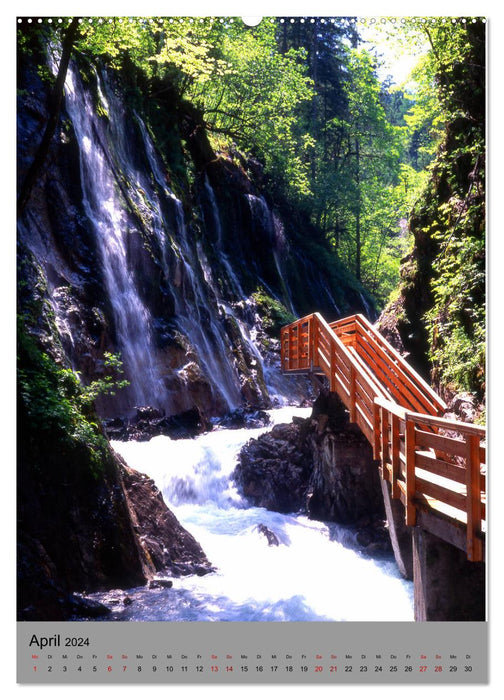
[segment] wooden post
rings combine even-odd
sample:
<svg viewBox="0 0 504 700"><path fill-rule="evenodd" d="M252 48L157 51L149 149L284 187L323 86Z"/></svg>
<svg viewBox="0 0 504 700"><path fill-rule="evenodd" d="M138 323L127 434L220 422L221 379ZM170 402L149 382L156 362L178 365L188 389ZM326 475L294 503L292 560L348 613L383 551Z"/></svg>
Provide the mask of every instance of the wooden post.
<svg viewBox="0 0 504 700"><path fill-rule="evenodd" d="M283 334L282 355L282 368L285 372L290 369L290 328L285 329Z"/></svg>
<svg viewBox="0 0 504 700"><path fill-rule="evenodd" d="M391 453L392 475L392 498L400 498L400 489L397 482L400 475L400 428L399 417L393 414L391 415Z"/></svg>
<svg viewBox="0 0 504 700"><path fill-rule="evenodd" d="M386 465L389 460L389 413L383 406L381 409L381 453L382 475L383 479L390 481L389 473Z"/></svg>
<svg viewBox="0 0 504 700"><path fill-rule="evenodd" d="M293 369L293 358L294 336L294 330L292 326L289 329L289 352L288 369L291 370Z"/></svg>
<svg viewBox="0 0 504 700"><path fill-rule="evenodd" d="M313 331L314 319L315 318L311 317L308 322L308 366L311 370L313 367Z"/></svg>
<svg viewBox="0 0 504 700"><path fill-rule="evenodd" d="M356 423L356 393L355 368L352 363L350 366L350 384L349 388L350 394L350 407L349 411L350 415L349 418L351 423Z"/></svg>
<svg viewBox="0 0 504 700"><path fill-rule="evenodd" d="M409 419L407 413L405 416L405 429L406 485L406 526L414 526L416 523L416 510L413 501L416 490L415 483L415 425L413 420Z"/></svg>
<svg viewBox="0 0 504 700"><path fill-rule="evenodd" d="M373 459L377 460L380 459L380 446L381 424L381 416L383 409L377 403L373 403L373 430L374 434L373 451ZM383 474L380 466L381 475L383 479Z"/></svg>
<svg viewBox="0 0 504 700"><path fill-rule="evenodd" d="M336 392L336 383L335 374L336 370L335 363L335 347L333 339L331 337L330 342L330 374L329 383L331 392Z"/></svg>
<svg viewBox="0 0 504 700"><path fill-rule="evenodd" d="M296 358L295 365L294 369L299 369L299 323L296 323L296 324L292 330L293 332L292 336L293 335L295 351Z"/></svg>
<svg viewBox="0 0 504 700"><path fill-rule="evenodd" d="M311 323L312 324L311 349L311 364L312 368L319 365L318 364L318 321L317 316L313 315Z"/></svg>
<svg viewBox="0 0 504 700"><path fill-rule="evenodd" d="M466 434L466 476L467 498L467 556L470 561L483 561L482 542L478 535L481 531L481 499L479 445L479 439L478 435Z"/></svg>

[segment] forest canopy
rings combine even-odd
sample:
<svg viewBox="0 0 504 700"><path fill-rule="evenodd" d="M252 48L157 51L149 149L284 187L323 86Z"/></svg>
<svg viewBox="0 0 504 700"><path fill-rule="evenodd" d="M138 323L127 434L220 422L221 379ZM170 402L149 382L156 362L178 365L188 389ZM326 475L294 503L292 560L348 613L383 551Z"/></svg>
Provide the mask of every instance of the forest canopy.
<svg viewBox="0 0 504 700"><path fill-rule="evenodd" d="M483 85L473 83L474 26L482 22L472 18L387 18L374 24L374 40L370 40L369 26L354 18L264 18L257 27L247 27L239 18L81 18L73 44L73 52L83 58L94 58L127 76L138 99L146 103L153 122L159 119L167 100L180 104L189 103L201 116L216 154L244 162L253 157L264 167L264 185L276 202L287 202L307 218L338 260L356 275L381 310L398 291L400 264L415 244L407 222L439 171L439 159L447 156L447 134L455 121L465 119L472 136L449 146L460 158L470 158L473 170L482 171L484 154L484 126L476 121L470 100L484 101ZM448 251L463 247L466 233L451 234L453 222L458 228L478 218L464 191L436 202L434 239ZM464 274L440 263L434 265L432 291L437 304L449 309ZM476 323L478 348L484 341L484 318L478 316L453 329L470 366L474 328ZM409 81L396 85L393 75L383 75L383 52L394 56L397 65L414 57L414 66ZM40 27L38 39L63 42L70 19ZM434 337L442 314L431 308L425 322L430 323L433 358L441 347ZM466 262L470 267L482 254L481 235L469 245ZM34 51L34 33L24 36L20 26L20 46ZM474 290L456 301L459 316L474 297ZM450 373L441 360L443 377L449 382ZM449 203L457 196L459 217ZM461 368L460 377L471 371Z"/></svg>

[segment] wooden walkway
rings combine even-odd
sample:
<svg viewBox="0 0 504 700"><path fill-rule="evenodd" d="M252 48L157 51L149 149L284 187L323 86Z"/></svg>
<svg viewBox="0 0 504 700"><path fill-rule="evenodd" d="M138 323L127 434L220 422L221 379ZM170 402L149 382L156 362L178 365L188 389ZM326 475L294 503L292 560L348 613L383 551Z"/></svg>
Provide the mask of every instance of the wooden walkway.
<svg viewBox="0 0 504 700"><path fill-rule="evenodd" d="M350 421L357 424L372 445L374 458L380 461L380 477L390 483L392 497L401 500L405 507L406 526L418 525L465 551L470 561L483 561L485 556L486 516L486 431L484 427L442 418L447 406L429 386L373 327L362 315L355 315L329 324L316 312L284 327L281 332L281 352L282 370L287 373L322 374L328 378L330 390L337 393L349 411Z"/></svg>

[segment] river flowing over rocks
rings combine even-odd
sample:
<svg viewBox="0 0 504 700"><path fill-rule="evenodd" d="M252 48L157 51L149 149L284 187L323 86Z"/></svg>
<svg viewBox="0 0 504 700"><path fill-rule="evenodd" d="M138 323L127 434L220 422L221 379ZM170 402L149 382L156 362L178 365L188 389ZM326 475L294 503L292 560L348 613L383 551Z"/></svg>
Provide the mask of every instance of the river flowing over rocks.
<svg viewBox="0 0 504 700"><path fill-rule="evenodd" d="M336 396L323 391L315 403L311 417L304 419L294 417L292 424L277 425L269 432L248 442L241 451L234 477L240 490L254 505L281 512L304 512L314 519L354 525L359 528L357 540L363 548L390 551L390 542L384 521L385 517L377 464L373 459L371 448L359 429L349 424L347 411Z"/></svg>
<svg viewBox="0 0 504 700"><path fill-rule="evenodd" d="M328 501L327 460L335 458L334 435L322 414L304 422L317 393L305 377L285 377L280 370L280 326L316 308L330 317L374 309L359 283L348 274L338 276L312 243L310 221L294 217L288 202L276 201L265 187L259 163L236 160L211 148L201 117L190 105L174 105L167 117L173 128L173 151L164 151L146 113L131 104L120 76L100 65L81 65L76 55L69 64L59 121L45 163L18 224L19 413L18 568L18 618L24 620L106 617L103 605L123 619L255 619L339 619L372 615L373 611L337 605L310 579L321 562L311 561L300 589L296 589L296 550L308 561L317 547L331 577L335 550L359 567L357 535L335 524L359 522L372 493L356 497L347 464L359 451L359 438L347 431L343 470L330 488L341 495ZM19 175L21 179L34 158L41 130L48 117L49 91L29 56L19 68ZM391 560L382 560L377 579L394 581L405 597L400 619L410 616L410 601ZM59 50L51 46L47 56L36 56L55 76ZM248 554L248 566L235 571L243 550ZM240 448L265 434L262 442L248 444L236 470ZM338 537L357 549L342 552ZM153 595L146 606L134 603Z"/></svg>
<svg viewBox="0 0 504 700"><path fill-rule="evenodd" d="M146 441L112 441L113 448L129 466L135 481L147 481L148 488L158 492L178 521L199 543L212 569L196 567L186 574L170 564L154 576L148 585L98 593L80 592L93 602L105 605L110 611L98 619L116 620L273 621L412 619L412 584L401 577L389 548L379 545L379 522L369 522L356 526L312 519L305 508L284 502L283 512L257 505L243 494L240 484L234 478L241 452L258 443L285 443L282 448L287 455L289 439L299 439L299 429L311 428L311 408L286 407L268 411L271 424L267 426L232 429L221 427L191 439L174 439L161 435ZM138 469L147 473L149 477L138 477ZM257 460L258 471L264 471L261 461ZM300 480L299 493L306 491ZM78 619L91 619L85 614ZM158 551L156 542L151 551Z"/></svg>

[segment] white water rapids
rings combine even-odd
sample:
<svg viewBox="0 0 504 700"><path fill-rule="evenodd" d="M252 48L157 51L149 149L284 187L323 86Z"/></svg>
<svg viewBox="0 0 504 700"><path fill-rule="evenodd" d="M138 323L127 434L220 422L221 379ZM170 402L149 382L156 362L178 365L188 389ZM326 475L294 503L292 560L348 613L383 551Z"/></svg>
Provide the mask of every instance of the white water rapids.
<svg viewBox="0 0 504 700"><path fill-rule="evenodd" d="M372 558L340 543L352 541L352 532L336 525L314 521L300 515L286 515L249 506L237 491L230 477L236 465L236 455L244 443L271 428L214 430L195 439L173 440L162 435L147 442L112 442L113 448L120 453L131 467L149 475L161 490L166 503L186 529L197 539L216 571L203 577L191 576L173 579L173 588L160 590L134 589L130 606L116 608L109 619L155 621L413 621L412 584L402 579L391 556ZM293 414L305 416L312 410L286 407L269 412L274 422L290 422ZM257 529L261 523L274 532L280 542L279 546L269 546L265 536ZM94 599L105 600L103 596L95 595Z"/></svg>

